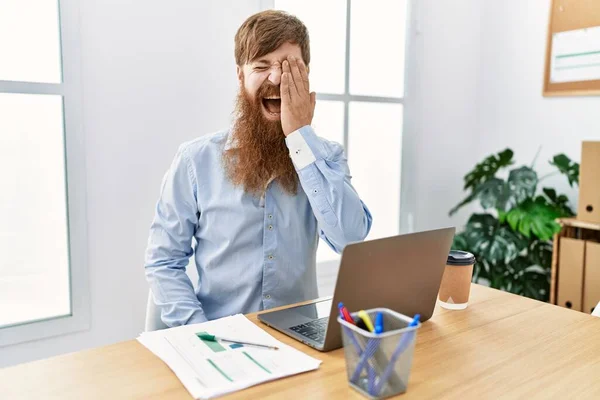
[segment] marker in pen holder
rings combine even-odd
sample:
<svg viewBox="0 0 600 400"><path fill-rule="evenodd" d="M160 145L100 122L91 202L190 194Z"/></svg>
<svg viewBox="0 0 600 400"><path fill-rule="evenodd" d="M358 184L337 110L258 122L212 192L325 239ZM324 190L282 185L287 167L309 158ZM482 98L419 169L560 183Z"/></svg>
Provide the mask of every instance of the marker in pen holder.
<svg viewBox="0 0 600 400"><path fill-rule="evenodd" d="M372 333L337 317L341 327L348 380L351 387L368 397L374 399L382 399L402 393L406 391L411 368L417 330L422 325L408 326L414 319L383 307L374 309L365 310L371 319L375 320L378 312L382 312L384 331L380 334ZM358 319L358 313L351 313L354 319Z"/></svg>

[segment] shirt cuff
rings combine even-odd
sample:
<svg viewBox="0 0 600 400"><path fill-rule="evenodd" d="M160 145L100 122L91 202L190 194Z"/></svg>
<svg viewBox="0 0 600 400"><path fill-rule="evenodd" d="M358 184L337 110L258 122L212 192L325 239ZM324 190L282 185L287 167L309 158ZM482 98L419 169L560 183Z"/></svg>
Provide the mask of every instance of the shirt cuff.
<svg viewBox="0 0 600 400"><path fill-rule="evenodd" d="M319 158L322 158L321 151L322 144L312 128L308 125L307 125L289 134L286 139L286 143L290 152L290 156L297 170L300 170L313 163Z"/></svg>

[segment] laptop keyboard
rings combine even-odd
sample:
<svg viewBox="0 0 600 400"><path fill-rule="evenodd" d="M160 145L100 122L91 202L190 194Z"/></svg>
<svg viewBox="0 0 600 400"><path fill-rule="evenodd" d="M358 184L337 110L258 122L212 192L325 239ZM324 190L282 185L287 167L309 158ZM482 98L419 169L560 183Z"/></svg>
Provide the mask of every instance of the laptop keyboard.
<svg viewBox="0 0 600 400"><path fill-rule="evenodd" d="M328 324L329 317L326 317L314 320L307 323L297 325L290 328L293 331L299 334L317 342L323 342L324 340Z"/></svg>

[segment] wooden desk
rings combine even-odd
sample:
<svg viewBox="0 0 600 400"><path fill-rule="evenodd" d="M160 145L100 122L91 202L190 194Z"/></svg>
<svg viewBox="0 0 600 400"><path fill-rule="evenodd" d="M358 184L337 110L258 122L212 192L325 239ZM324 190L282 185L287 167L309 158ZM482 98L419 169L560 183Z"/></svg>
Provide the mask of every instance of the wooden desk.
<svg viewBox="0 0 600 400"><path fill-rule="evenodd" d="M445 398L467 399L474 398L600 398L600 318L476 285L472 285L470 306L465 311L453 311L437 308L433 318L420 329L407 393L400 398L406 399ZM164 363L136 341L132 340L104 347L51 358L0 370L0 399L190 399L188 393ZM250 319L279 339L323 361L319 370L261 385L227 396L232 399L253 398L268 399L305 398L309 399L364 398L347 386L344 356L341 350L323 353L311 349L259 323L253 314Z"/></svg>

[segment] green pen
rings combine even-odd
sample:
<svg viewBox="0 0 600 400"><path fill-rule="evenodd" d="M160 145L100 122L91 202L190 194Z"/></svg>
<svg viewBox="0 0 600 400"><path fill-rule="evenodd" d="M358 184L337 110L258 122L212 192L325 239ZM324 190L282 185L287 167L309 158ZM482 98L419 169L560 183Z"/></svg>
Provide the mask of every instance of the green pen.
<svg viewBox="0 0 600 400"><path fill-rule="evenodd" d="M276 346L274 346L268 345L255 343L242 341L238 340L229 339L208 334L198 334L197 336L202 340L217 342L217 341L221 341L246 345L267 348L275 350L276 350L280 349Z"/></svg>

